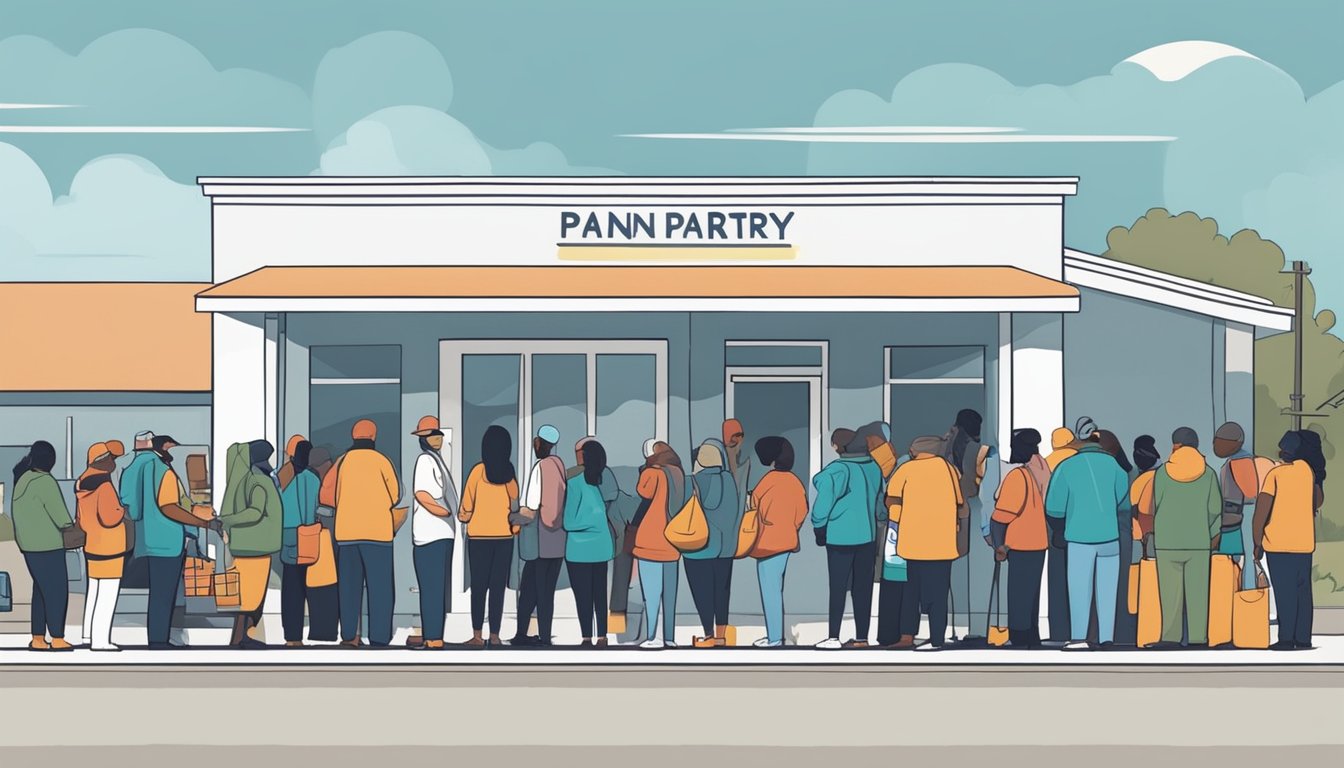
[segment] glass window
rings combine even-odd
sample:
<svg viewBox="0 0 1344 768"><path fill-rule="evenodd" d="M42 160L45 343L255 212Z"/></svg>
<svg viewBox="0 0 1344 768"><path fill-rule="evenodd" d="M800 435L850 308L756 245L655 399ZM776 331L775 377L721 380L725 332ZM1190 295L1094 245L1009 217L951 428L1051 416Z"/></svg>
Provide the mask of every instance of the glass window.
<svg viewBox="0 0 1344 768"><path fill-rule="evenodd" d="M893 347L889 349L889 380L904 379L922 380L951 378L966 379L984 379L984 348L977 346L954 346L950 347Z"/></svg>
<svg viewBox="0 0 1344 768"><path fill-rule="evenodd" d="M643 463L642 447L645 440L655 437L656 425L656 358L652 355L630 354L598 354L596 362L596 435L606 450L609 464L621 488L628 493L634 493L638 469Z"/></svg>
<svg viewBox="0 0 1344 768"><path fill-rule="evenodd" d="M462 434L459 447L464 477L460 482L465 483L465 474L480 461L481 440L488 426L498 425L507 429L512 437L516 455L518 446L518 436L521 364L521 356L515 355L462 355Z"/></svg>
<svg viewBox="0 0 1344 768"><path fill-rule="evenodd" d="M814 367L823 365L821 345L799 344L795 345L746 345L730 344L725 347L725 364L730 367Z"/></svg>
<svg viewBox="0 0 1344 768"><path fill-rule="evenodd" d="M937 383L892 383L889 388L889 409L893 444L902 453L913 438L925 435L943 435L950 429L958 412L968 407L985 414L985 386L980 384Z"/></svg>
<svg viewBox="0 0 1344 768"><path fill-rule="evenodd" d="M399 379L401 366L400 359L400 347L395 345L370 345L366 346L315 346L310 348L310 377L314 379Z"/></svg>
<svg viewBox="0 0 1344 768"><path fill-rule="evenodd" d="M532 423L533 435L542 425L551 424L560 432L559 454L569 466L573 443L587 435L588 426L587 403L587 357L583 354L536 354L531 357L531 393L533 414ZM527 453L530 465L532 455L529 447ZM530 446L530 434L527 441Z"/></svg>

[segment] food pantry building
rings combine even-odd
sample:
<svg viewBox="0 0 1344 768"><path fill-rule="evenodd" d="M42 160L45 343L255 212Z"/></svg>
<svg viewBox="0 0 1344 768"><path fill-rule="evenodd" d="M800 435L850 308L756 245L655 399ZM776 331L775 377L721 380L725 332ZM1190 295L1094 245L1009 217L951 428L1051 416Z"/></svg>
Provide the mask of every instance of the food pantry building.
<svg viewBox="0 0 1344 768"><path fill-rule="evenodd" d="M352 421L369 416L379 425L379 443L408 483L419 445L409 434L422 414L439 414L448 436L449 465L459 483L478 456L482 432L497 423L514 435L517 467L530 467L529 438L542 423L557 426L567 464L572 442L590 433L603 441L622 488L631 492L646 438L666 439L685 459L730 416L744 423L748 444L769 433L788 437L797 450L796 472L807 482L832 456L829 431L886 419L897 447L922 434L943 434L963 407L983 413L985 442L1006 447L1011 428L1034 427L1044 435L1084 414L1128 440L1141 433L1165 438L1176 425L1194 426L1206 439L1224 418L1252 427L1253 342L1258 333L1288 330L1292 316L1263 299L1065 249L1063 205L1076 190L1076 178L202 178L200 184L213 203L213 286L196 295L196 310L213 316L212 464L222 468L228 444L265 436L278 446L296 432L338 453L348 445ZM790 569L787 599L791 622L825 621L825 557L808 542ZM402 533L398 545L398 613L415 614L409 535ZM735 580L732 609L745 625L760 611L755 577L745 571ZM970 579L973 610L987 603L989 551L985 548L958 580ZM1001 467L993 461L982 497L992 497ZM454 583L463 587L464 549L458 546Z"/></svg>

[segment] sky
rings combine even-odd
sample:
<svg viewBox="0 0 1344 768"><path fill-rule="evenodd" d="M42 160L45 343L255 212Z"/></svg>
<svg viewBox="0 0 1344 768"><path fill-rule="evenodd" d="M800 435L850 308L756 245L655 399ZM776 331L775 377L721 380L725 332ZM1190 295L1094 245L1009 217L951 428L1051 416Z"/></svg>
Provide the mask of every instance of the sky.
<svg viewBox="0 0 1344 768"><path fill-rule="evenodd" d="M1311 264L1323 306L1344 307L1344 258L1330 226L1344 207L1344 58L1336 53L1344 5L1333 0L1068 2L1053 0L733 2L404 2L70 2L6 3L0 39L0 279L203 279L209 275L209 210L193 179L205 175L508 174L748 175L855 174L1016 174L1081 176L1080 193L1066 204L1068 245L1101 253L1107 232L1157 206L1214 217L1225 235L1249 226Z"/></svg>

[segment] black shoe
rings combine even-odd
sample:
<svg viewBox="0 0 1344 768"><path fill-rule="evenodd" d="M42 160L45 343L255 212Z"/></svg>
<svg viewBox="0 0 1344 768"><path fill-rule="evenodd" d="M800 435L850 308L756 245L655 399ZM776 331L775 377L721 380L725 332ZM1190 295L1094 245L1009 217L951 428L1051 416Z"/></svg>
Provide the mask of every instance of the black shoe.
<svg viewBox="0 0 1344 768"><path fill-rule="evenodd" d="M543 645L542 639L538 636L518 636L510 639L510 645L518 647L534 647Z"/></svg>
<svg viewBox="0 0 1344 768"><path fill-rule="evenodd" d="M183 650L188 647L174 643L158 643L150 642L147 647L151 650Z"/></svg>
<svg viewBox="0 0 1344 768"><path fill-rule="evenodd" d="M1297 643L1285 640L1277 642L1269 646L1269 650L1280 651L1289 651L1297 649Z"/></svg>
<svg viewBox="0 0 1344 768"><path fill-rule="evenodd" d="M1294 650L1311 650L1315 647L1309 642L1304 643L1298 642L1294 644Z"/></svg>
<svg viewBox="0 0 1344 768"><path fill-rule="evenodd" d="M1144 646L1144 650L1156 650L1160 651L1181 650L1181 646L1178 642L1164 641L1158 642Z"/></svg>
<svg viewBox="0 0 1344 768"><path fill-rule="evenodd" d="M270 647L263 642L250 637L244 637L244 639L232 647L243 650L264 650Z"/></svg>

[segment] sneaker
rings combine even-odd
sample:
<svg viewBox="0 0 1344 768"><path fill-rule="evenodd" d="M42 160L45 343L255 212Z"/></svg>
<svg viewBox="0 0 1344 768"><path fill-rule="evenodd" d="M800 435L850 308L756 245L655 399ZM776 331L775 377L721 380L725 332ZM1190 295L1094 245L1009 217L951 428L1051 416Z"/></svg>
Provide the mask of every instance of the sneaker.
<svg viewBox="0 0 1344 768"><path fill-rule="evenodd" d="M1063 646L1062 650L1071 652L1086 651L1092 650L1091 645L1085 641L1071 641Z"/></svg>
<svg viewBox="0 0 1344 768"><path fill-rule="evenodd" d="M656 638L651 638L639 644L639 648L649 650L660 650L669 646L663 640Z"/></svg>
<svg viewBox="0 0 1344 768"><path fill-rule="evenodd" d="M841 642L838 638L827 638L814 646L816 649L829 650L841 649L843 646Z"/></svg>
<svg viewBox="0 0 1344 768"><path fill-rule="evenodd" d="M110 644L106 646L93 646L89 649L95 652L120 652L122 649L114 644Z"/></svg>
<svg viewBox="0 0 1344 768"><path fill-rule="evenodd" d="M913 649L917 652L937 652L943 650L943 644L935 644L931 642L926 642L926 643L919 645Z"/></svg>
<svg viewBox="0 0 1344 768"><path fill-rule="evenodd" d="M752 647L763 648L783 647L783 641L774 642L770 641L768 637L763 637L753 642Z"/></svg>

